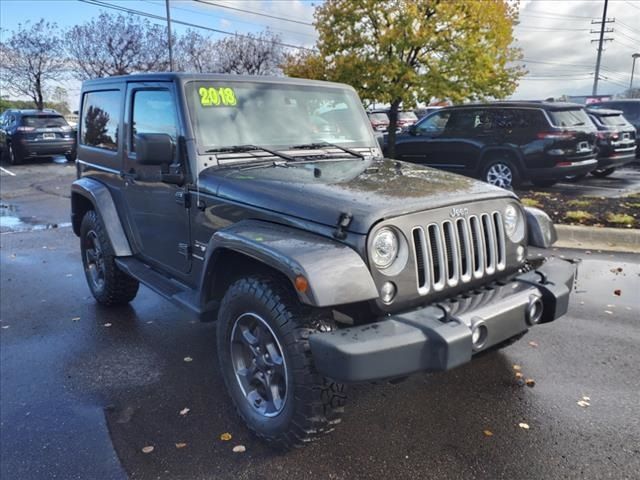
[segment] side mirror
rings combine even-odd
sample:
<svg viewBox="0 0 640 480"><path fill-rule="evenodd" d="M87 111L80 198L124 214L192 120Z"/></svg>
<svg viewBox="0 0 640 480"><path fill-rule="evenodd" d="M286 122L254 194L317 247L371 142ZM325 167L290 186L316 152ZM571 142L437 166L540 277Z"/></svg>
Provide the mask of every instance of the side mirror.
<svg viewBox="0 0 640 480"><path fill-rule="evenodd" d="M153 134L138 134L134 136L134 141L137 163L144 165L166 165L172 163L174 159L175 145L172 139L168 134L155 133Z"/></svg>
<svg viewBox="0 0 640 480"><path fill-rule="evenodd" d="M413 124L408 127L407 132L411 135L416 136L417 134L417 129L415 124Z"/></svg>

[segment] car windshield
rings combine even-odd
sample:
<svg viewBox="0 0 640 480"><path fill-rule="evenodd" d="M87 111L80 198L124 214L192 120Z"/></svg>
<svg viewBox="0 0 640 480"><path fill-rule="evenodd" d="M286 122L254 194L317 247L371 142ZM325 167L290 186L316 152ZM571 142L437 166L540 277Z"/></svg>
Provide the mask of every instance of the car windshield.
<svg viewBox="0 0 640 480"><path fill-rule="evenodd" d="M331 143L349 147L375 147L376 143L371 133L369 123L357 95L350 89L337 87L253 82L197 81L186 84L186 93L199 151L203 153L209 150L226 148L241 145L251 145L280 149L302 144Z"/></svg>
<svg viewBox="0 0 640 480"><path fill-rule="evenodd" d="M560 127L569 127L591 125L591 123L585 111L581 109L571 109L567 110L551 110L548 112L553 124Z"/></svg>
<svg viewBox="0 0 640 480"><path fill-rule="evenodd" d="M24 126L38 128L63 127L68 125L66 121L63 116L57 115L39 115L35 116L22 116L22 125Z"/></svg>
<svg viewBox="0 0 640 480"><path fill-rule="evenodd" d="M606 109L610 109L621 110L626 120L635 122L640 121L640 102L628 101L630 102L609 102L590 106L590 108Z"/></svg>
<svg viewBox="0 0 640 480"><path fill-rule="evenodd" d="M597 116L601 124L609 126L624 126L629 124L621 114L603 115L601 114Z"/></svg>

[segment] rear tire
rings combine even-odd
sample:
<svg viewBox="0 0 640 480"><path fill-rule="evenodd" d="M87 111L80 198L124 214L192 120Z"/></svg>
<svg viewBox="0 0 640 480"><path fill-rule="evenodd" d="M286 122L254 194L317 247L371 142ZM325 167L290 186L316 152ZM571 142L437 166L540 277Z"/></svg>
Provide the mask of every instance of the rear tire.
<svg viewBox="0 0 640 480"><path fill-rule="evenodd" d="M19 153L15 151L11 143L9 143L8 146L8 151L7 156L8 154L9 163L12 165L17 165L21 163L22 163L22 158Z"/></svg>
<svg viewBox="0 0 640 480"><path fill-rule="evenodd" d="M591 176L592 175L599 178L603 178L608 176L612 174L616 169L615 167L611 167L609 168L597 169L591 172Z"/></svg>
<svg viewBox="0 0 640 480"><path fill-rule="evenodd" d="M533 185L537 186L538 187L550 187L556 184L558 180L552 179L537 179L531 181Z"/></svg>
<svg viewBox="0 0 640 480"><path fill-rule="evenodd" d="M83 217L80 229L81 250L84 269L89 287L95 299L101 304L107 306L126 304L135 298L139 287L139 282L121 271L115 263L115 257L108 237L101 220L94 210L90 210Z"/></svg>
<svg viewBox="0 0 640 480"><path fill-rule="evenodd" d="M482 172L482 180L488 183L502 188L511 189L518 186L520 182L519 175L517 169L513 163L506 159L495 159L487 162Z"/></svg>
<svg viewBox="0 0 640 480"><path fill-rule="evenodd" d="M221 303L217 327L217 348L221 372L229 394L238 412L250 430L260 438L278 448L287 449L300 446L331 431L340 420L346 398L344 385L332 381L319 374L314 366L308 339L316 331L328 331L334 328L333 322L320 311L301 305L292 291L277 280L266 276L253 276L238 280L229 287Z"/></svg>

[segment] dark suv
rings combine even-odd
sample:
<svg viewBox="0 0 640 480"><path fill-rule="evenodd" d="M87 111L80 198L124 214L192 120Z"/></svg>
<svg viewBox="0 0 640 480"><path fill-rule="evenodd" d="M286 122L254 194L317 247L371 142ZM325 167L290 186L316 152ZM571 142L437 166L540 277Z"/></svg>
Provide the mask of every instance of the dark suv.
<svg viewBox="0 0 640 480"><path fill-rule="evenodd" d="M590 104L589 109L613 109L622 111L625 119L635 127L636 131L636 139L638 147L636 153L636 157L640 159L640 99L620 99Z"/></svg>
<svg viewBox="0 0 640 480"><path fill-rule="evenodd" d="M396 158L433 167L449 170L480 179L497 186L510 188L524 181L530 181L539 186L549 186L566 176L586 174L597 167L595 140L597 130L582 107L574 104L537 102L500 102L488 104L474 104L444 108L425 117L396 138Z"/></svg>
<svg viewBox="0 0 640 480"><path fill-rule="evenodd" d="M97 302L109 306L133 301L140 282L205 321L217 321L217 361L231 399L249 428L266 441L285 447L301 445L335 428L343 409L347 383L405 376L411 372L448 370L472 360L475 354L514 342L535 325L552 321L566 313L576 266L560 259L527 258L527 246L549 247L555 239L554 226L542 211L523 207L514 193L459 175L383 158L357 94L346 85L297 79L168 73L115 77L85 82L82 88L77 168L79 177L71 187L72 227L78 236L87 283ZM318 115L328 124L326 129L318 130Z"/></svg>
<svg viewBox="0 0 640 480"><path fill-rule="evenodd" d="M634 161L636 155L637 145L636 130L634 126L627 121L620 110L612 110L600 108L596 109L587 108L587 112L598 129L597 135L598 157L598 168L591 172L592 175L599 177L605 177L613 173L616 168L623 166Z"/></svg>
<svg viewBox="0 0 640 480"><path fill-rule="evenodd" d="M12 110L4 111L0 118L0 146L3 156L6 156L11 164L20 164L25 158L59 155L65 155L69 161L74 160L76 140L75 133L63 116L54 110Z"/></svg>

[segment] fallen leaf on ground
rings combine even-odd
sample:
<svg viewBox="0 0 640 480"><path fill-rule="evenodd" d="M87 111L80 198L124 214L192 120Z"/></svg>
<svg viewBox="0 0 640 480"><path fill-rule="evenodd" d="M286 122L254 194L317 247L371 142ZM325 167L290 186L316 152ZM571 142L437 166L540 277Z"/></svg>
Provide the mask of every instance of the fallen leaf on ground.
<svg viewBox="0 0 640 480"><path fill-rule="evenodd" d="M621 296L621 291L620 289L616 289L615 291L614 289L614 295L617 296Z"/></svg>
<svg viewBox="0 0 640 480"><path fill-rule="evenodd" d="M515 378L517 379L521 379L523 376L523 374L519 372L516 372L515 374Z"/></svg>
<svg viewBox="0 0 640 480"><path fill-rule="evenodd" d="M7 329L11 326L7 325L4 325L0 328L5 329Z"/></svg>
<svg viewBox="0 0 640 480"><path fill-rule="evenodd" d="M79 321L81 317L74 317L70 319L73 321Z"/></svg>
<svg viewBox="0 0 640 480"><path fill-rule="evenodd" d="M576 402L580 407L586 408L590 406L590 403L588 401L582 400L580 400Z"/></svg>
<svg viewBox="0 0 640 480"><path fill-rule="evenodd" d="M586 401L590 401L590 397L586 396L584 396L583 395L582 400Z"/></svg>
<svg viewBox="0 0 640 480"><path fill-rule="evenodd" d="M528 387L533 388L535 385L535 380L530 378L529 378L525 380L525 383Z"/></svg>
<svg viewBox="0 0 640 480"><path fill-rule="evenodd" d="M237 445L233 447L233 452L236 453L243 453L246 451L246 447L243 445Z"/></svg>
<svg viewBox="0 0 640 480"><path fill-rule="evenodd" d="M112 323L104 323L103 326L106 327L111 327L112 325Z"/></svg>
<svg viewBox="0 0 640 480"><path fill-rule="evenodd" d="M228 441L232 439L232 435L230 433L226 432L220 435L220 439L223 441Z"/></svg>
<svg viewBox="0 0 640 480"><path fill-rule="evenodd" d="M613 312L608 310L605 310L604 313L606 313L610 315L613 315Z"/></svg>
<svg viewBox="0 0 640 480"><path fill-rule="evenodd" d="M185 416L190 410L190 409L186 407L184 408L179 412L181 414L179 415Z"/></svg>
<svg viewBox="0 0 640 480"><path fill-rule="evenodd" d="M536 348L540 345L534 341L531 341L528 343L531 347Z"/></svg>
<svg viewBox="0 0 640 480"><path fill-rule="evenodd" d="M530 426L526 423L522 422L518 424L519 427L526 430L530 429Z"/></svg>
<svg viewBox="0 0 640 480"><path fill-rule="evenodd" d="M521 366L516 364L513 365L513 370L518 371L522 370L521 369Z"/></svg>
<svg viewBox="0 0 640 480"><path fill-rule="evenodd" d="M175 443L176 448L178 449L185 448L187 445L187 443L181 442L177 443Z"/></svg>
<svg viewBox="0 0 640 480"><path fill-rule="evenodd" d="M184 362L191 362L193 361L192 357L186 356L188 357L184 357Z"/></svg>
<svg viewBox="0 0 640 480"><path fill-rule="evenodd" d="M142 452L146 454L150 453L154 451L154 446L146 446L142 448Z"/></svg>
<svg viewBox="0 0 640 480"><path fill-rule="evenodd" d="M483 430L483 434L488 437L489 437L493 436L493 432L492 432L489 430Z"/></svg>

